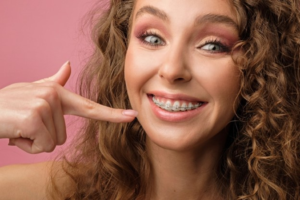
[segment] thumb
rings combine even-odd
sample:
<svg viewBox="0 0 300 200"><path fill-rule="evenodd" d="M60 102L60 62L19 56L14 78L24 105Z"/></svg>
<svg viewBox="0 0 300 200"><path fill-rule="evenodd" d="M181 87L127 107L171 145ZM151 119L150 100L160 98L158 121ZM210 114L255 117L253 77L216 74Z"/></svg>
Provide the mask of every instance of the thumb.
<svg viewBox="0 0 300 200"><path fill-rule="evenodd" d="M65 85L70 76L71 72L70 62L68 61L61 66L61 67L53 76L36 81L34 82L36 83L40 83L44 82L51 81L55 82L63 86Z"/></svg>

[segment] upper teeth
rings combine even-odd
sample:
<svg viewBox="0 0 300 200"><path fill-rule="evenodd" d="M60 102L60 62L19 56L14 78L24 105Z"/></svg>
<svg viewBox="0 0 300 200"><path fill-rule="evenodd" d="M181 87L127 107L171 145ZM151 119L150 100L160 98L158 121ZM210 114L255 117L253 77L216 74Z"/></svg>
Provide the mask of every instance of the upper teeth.
<svg viewBox="0 0 300 200"><path fill-rule="evenodd" d="M199 102L196 103L190 102L189 102L178 100L168 100L161 98L155 98L155 96L153 96L152 99L155 104L161 108L168 111L172 111L176 112L181 111L185 111L195 109L201 106L203 104Z"/></svg>

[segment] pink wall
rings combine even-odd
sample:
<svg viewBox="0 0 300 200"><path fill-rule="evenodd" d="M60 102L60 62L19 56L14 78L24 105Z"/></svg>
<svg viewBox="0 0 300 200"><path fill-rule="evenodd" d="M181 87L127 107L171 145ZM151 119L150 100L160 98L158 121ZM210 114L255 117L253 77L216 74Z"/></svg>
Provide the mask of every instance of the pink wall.
<svg viewBox="0 0 300 200"><path fill-rule="evenodd" d="M66 0L62 1L56 0L49 1L33 0L12 0L8 1L0 1L0 88L16 82L31 82L54 74L65 61L70 60L72 67L72 74L70 79L66 86L69 90L74 90L78 72L87 57L89 50L89 42L87 32L82 31L83 23L82 19L85 14L94 4L98 0ZM44 161L51 159L61 150L67 146L65 145L56 149L53 153L45 153L37 155L31 155L24 152L15 147L11 147L7 145L8 139L0 139L0 166L17 163L28 163ZM78 126L78 122L74 121L74 118L67 117L67 127L68 136L71 137L75 133Z"/></svg>

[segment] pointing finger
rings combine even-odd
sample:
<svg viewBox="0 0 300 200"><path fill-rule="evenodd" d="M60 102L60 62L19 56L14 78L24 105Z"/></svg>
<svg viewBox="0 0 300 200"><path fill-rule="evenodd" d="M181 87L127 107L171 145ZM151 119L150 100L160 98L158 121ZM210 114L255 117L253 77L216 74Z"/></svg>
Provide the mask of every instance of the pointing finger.
<svg viewBox="0 0 300 200"><path fill-rule="evenodd" d="M101 105L97 103L85 98L73 93L66 90L65 90L64 94L61 97L64 110L64 114L76 115L79 116L87 118L105 121L116 122L129 122L133 120L137 115L137 112L133 110L116 109Z"/></svg>

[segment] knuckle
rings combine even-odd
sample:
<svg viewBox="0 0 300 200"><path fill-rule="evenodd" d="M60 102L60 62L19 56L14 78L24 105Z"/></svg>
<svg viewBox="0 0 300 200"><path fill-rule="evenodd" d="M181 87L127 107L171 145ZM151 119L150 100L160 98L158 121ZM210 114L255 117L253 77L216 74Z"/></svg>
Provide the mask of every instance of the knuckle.
<svg viewBox="0 0 300 200"><path fill-rule="evenodd" d="M90 110L94 109L94 104L96 104L92 101L88 99L84 99L84 103L85 109Z"/></svg>
<svg viewBox="0 0 300 200"><path fill-rule="evenodd" d="M49 109L49 105L48 102L43 99L38 99L40 100L36 100L34 104L35 104L34 107L35 107L34 111L37 111L39 113L40 110L47 110Z"/></svg>
<svg viewBox="0 0 300 200"><path fill-rule="evenodd" d="M37 123L39 119L43 119L43 117L51 115L52 111L51 112L51 107L47 101L43 99L39 99L35 101L32 109L29 111L28 118L30 118L36 123Z"/></svg>
<svg viewBox="0 0 300 200"><path fill-rule="evenodd" d="M17 128L14 132L15 132L14 136L17 138L21 138L26 136L25 135L24 131L25 133L24 129L23 129L21 127Z"/></svg>
<svg viewBox="0 0 300 200"><path fill-rule="evenodd" d="M53 81L48 81L43 84L48 87L56 88L59 84Z"/></svg>
<svg viewBox="0 0 300 200"><path fill-rule="evenodd" d="M45 152L50 152L54 151L54 150L56 146L56 142L55 144L54 140L50 140L47 142L49 142L47 146L45 148Z"/></svg>
<svg viewBox="0 0 300 200"><path fill-rule="evenodd" d="M15 138L19 138L28 139L32 141L33 141L36 136L35 132L37 132L33 130L32 126L26 127L22 126L24 127L20 127L19 129L15 130Z"/></svg>
<svg viewBox="0 0 300 200"><path fill-rule="evenodd" d="M57 86L55 86L55 83L50 82L42 88L40 92L39 97L43 99L47 99L51 98L53 99L58 98Z"/></svg>
<svg viewBox="0 0 300 200"><path fill-rule="evenodd" d="M48 142L47 140L47 145L45 145L37 144L33 143L32 150L33 153L51 152L54 152L52 151L56 148L55 147L54 141L50 140Z"/></svg>
<svg viewBox="0 0 300 200"><path fill-rule="evenodd" d="M84 99L84 103L83 104L84 106L82 107L86 116L94 118L92 117L95 117L96 113L95 109L96 105L95 105L96 103L88 99Z"/></svg>
<svg viewBox="0 0 300 200"><path fill-rule="evenodd" d="M47 99L51 102L57 101L59 98L59 96L57 90L53 88L50 88L49 92L48 93Z"/></svg>
<svg viewBox="0 0 300 200"><path fill-rule="evenodd" d="M45 140L47 141L43 147L44 151L47 152L52 152L55 148L57 143L56 138L51 137L51 135L48 131L46 134L48 135L45 136Z"/></svg>
<svg viewBox="0 0 300 200"><path fill-rule="evenodd" d="M35 154L44 152L43 149L44 148L42 148L38 145L34 143L33 144L31 149L31 153Z"/></svg>

